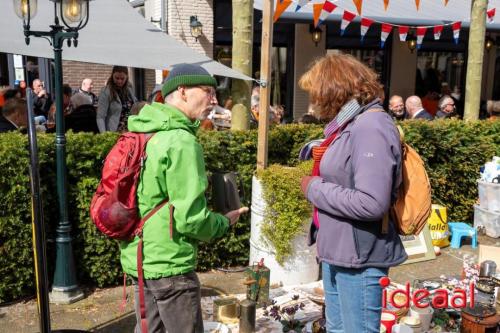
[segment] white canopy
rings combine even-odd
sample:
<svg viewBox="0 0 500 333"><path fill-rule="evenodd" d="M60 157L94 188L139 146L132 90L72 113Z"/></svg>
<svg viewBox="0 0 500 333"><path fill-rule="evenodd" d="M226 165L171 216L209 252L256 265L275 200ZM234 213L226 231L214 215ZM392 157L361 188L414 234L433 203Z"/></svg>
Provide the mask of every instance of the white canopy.
<svg viewBox="0 0 500 333"><path fill-rule="evenodd" d="M414 26L421 25L423 26L444 24L456 21L461 21L463 27L468 27L470 24L471 0L449 0L447 5L445 6L444 0L421 0L419 10L416 9L415 0L390 0L387 11L384 10L384 2L381 0L364 0L362 4L362 17L366 17L377 21L395 24ZM313 3L324 3L324 0L313 0L296 12L295 11L297 0L293 0L293 2L281 16L282 19L289 19L313 22ZM328 16L327 21L341 21L344 9L357 14L357 10L352 0L329 0L339 7ZM491 29L500 30L500 0L489 0L488 9L497 8L497 16L492 23L487 23L487 29ZM254 0L254 8L261 10L262 6L263 0ZM360 21L359 15L354 21Z"/></svg>
<svg viewBox="0 0 500 333"><path fill-rule="evenodd" d="M63 59L84 62L152 69L168 69L178 63L192 63L201 65L212 74L247 80L252 79L239 72L223 65L192 49L164 33L151 23L146 20L125 0L96 0L90 2L90 18L88 24L80 33L77 48L64 46L63 51ZM0 0L0 12L3 16L0 20L0 52L48 58L53 58L53 51L48 41L42 38L31 37L30 45L25 44L22 22L15 14L12 0ZM46 0L39 0L38 5L38 12L31 22L31 30L47 31L54 20L53 2Z"/></svg>

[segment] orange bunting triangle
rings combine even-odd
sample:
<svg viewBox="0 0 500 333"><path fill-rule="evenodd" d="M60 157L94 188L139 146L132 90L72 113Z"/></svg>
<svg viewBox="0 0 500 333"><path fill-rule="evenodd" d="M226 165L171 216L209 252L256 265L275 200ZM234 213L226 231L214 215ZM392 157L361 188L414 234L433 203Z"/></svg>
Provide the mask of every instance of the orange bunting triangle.
<svg viewBox="0 0 500 333"><path fill-rule="evenodd" d="M358 14L361 15L362 9L362 4L363 0L353 0L354 3L357 9Z"/></svg>
<svg viewBox="0 0 500 333"><path fill-rule="evenodd" d="M384 9L386 12L389 4L389 0L384 0Z"/></svg>
<svg viewBox="0 0 500 333"><path fill-rule="evenodd" d="M416 3L417 12L419 10L420 2L420 0L415 0L415 5Z"/></svg>
<svg viewBox="0 0 500 333"><path fill-rule="evenodd" d="M323 4L321 3L317 4L313 4L313 10L314 26L317 27L319 22L319 18L323 7Z"/></svg>
<svg viewBox="0 0 500 333"><path fill-rule="evenodd" d="M445 6L447 6L447 3L448 5L449 0L444 0Z"/></svg>
<svg viewBox="0 0 500 333"><path fill-rule="evenodd" d="M277 0L276 9L274 13L273 22L274 20L274 24L288 7L289 7L292 2L291 0Z"/></svg>

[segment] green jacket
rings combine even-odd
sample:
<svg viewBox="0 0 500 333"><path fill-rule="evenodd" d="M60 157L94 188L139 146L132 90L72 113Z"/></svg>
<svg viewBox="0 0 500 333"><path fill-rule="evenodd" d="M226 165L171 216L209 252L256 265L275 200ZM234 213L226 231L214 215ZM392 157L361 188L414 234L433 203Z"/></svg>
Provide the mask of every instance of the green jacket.
<svg viewBox="0 0 500 333"><path fill-rule="evenodd" d="M198 241L209 241L225 234L229 227L229 220L224 216L210 211L207 207L205 192L208 184L201 145L197 141L196 132L199 127L199 121L193 122L173 106L157 103L143 107L138 116L129 116L128 129L134 132L157 132L148 143L146 148L147 158L143 167L137 191L139 211L141 216L145 215L165 199L169 197L169 203L163 207L146 222L143 231L143 260L144 278L154 279L187 273L195 269ZM132 242L120 242L122 268L126 274L137 277L137 266L136 257L139 238L137 236ZM169 205L174 205L173 238L170 237L169 220Z"/></svg>

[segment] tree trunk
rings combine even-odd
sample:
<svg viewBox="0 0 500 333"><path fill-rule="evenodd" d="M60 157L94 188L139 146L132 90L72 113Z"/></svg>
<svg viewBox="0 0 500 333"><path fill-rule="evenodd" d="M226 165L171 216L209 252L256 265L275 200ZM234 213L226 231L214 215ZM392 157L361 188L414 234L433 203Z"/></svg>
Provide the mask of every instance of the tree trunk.
<svg viewBox="0 0 500 333"><path fill-rule="evenodd" d="M464 119L469 121L478 119L479 113L481 93L482 77L486 23L486 13L488 2L488 0L473 0L471 16L469 37L467 71L465 93L465 98Z"/></svg>
<svg viewBox="0 0 500 333"><path fill-rule="evenodd" d="M246 75L252 77L252 60L253 38L253 0L232 0L232 24L233 28L232 37L233 42L232 51L232 68L237 70ZM233 80L232 85L232 97L234 105L241 104L246 107L246 112L238 112L232 115L232 129L244 130L249 128L249 123L250 97L252 85L250 81L238 80Z"/></svg>

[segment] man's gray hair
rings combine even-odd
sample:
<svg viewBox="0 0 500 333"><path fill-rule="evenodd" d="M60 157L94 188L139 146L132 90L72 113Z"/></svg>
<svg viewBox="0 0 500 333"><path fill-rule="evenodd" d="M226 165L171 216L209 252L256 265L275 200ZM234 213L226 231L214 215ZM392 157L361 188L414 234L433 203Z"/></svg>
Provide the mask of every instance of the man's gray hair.
<svg viewBox="0 0 500 333"><path fill-rule="evenodd" d="M438 107L440 110L444 108L444 106L448 103L445 103L449 100L453 101L453 98L451 96L447 95L443 95L438 102Z"/></svg>

